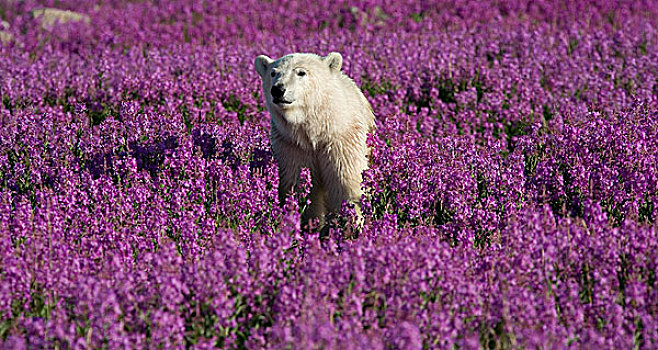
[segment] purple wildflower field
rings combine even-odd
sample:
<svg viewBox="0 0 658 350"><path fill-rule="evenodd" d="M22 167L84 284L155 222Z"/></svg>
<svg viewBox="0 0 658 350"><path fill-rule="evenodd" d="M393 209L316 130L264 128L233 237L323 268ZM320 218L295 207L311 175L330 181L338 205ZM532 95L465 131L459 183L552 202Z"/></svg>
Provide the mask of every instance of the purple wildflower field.
<svg viewBox="0 0 658 350"><path fill-rule="evenodd" d="M658 4L654 1L394 0L242 1L4 0L0 8L0 348L111 349L119 348L336 349L658 349ZM327 235L300 230L299 217L307 201L308 186L279 206L277 198L277 167L270 150L269 120L253 60L259 53L275 57L294 52L328 53L336 50L344 56L343 70L361 87L378 117L369 170L364 173L363 228L358 230L353 210L347 206ZM77 20L46 21L42 8L55 8L85 15Z"/></svg>

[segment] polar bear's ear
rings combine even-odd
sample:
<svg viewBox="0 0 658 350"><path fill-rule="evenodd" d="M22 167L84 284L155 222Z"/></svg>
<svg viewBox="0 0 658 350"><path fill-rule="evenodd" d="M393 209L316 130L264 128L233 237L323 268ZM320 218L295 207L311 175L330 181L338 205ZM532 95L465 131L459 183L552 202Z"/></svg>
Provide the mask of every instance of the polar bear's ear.
<svg viewBox="0 0 658 350"><path fill-rule="evenodd" d="M263 55L259 55L255 60L254 62L255 68L261 77L264 77L265 74L269 65L273 62L274 62L272 59L267 56Z"/></svg>
<svg viewBox="0 0 658 350"><path fill-rule="evenodd" d="M342 64L343 60L341 54L337 52L330 52L325 58L324 56L324 60L330 68L331 69L335 70L339 70L342 68Z"/></svg>

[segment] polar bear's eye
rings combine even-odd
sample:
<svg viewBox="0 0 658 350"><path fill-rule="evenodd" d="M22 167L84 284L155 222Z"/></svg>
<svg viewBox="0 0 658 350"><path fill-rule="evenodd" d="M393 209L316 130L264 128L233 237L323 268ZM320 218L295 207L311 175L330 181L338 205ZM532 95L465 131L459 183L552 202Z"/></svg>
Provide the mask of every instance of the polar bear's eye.
<svg viewBox="0 0 658 350"><path fill-rule="evenodd" d="M275 77L276 73L277 72L273 71L271 73L271 77Z"/></svg>
<svg viewBox="0 0 658 350"><path fill-rule="evenodd" d="M306 72L305 71L300 69L297 73L298 76L305 76L306 74Z"/></svg>

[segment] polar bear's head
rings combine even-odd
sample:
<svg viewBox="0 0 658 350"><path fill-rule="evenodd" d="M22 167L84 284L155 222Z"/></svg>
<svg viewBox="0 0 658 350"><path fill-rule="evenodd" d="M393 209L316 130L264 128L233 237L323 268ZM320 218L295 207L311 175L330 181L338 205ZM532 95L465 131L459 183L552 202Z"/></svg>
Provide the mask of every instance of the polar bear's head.
<svg viewBox="0 0 658 350"><path fill-rule="evenodd" d="M334 73L339 72L342 66L342 57L338 52L333 52L324 57L313 54L299 53L287 55L276 60L263 55L258 56L254 61L255 67L262 79L263 92L265 96L268 107L274 109L283 111L295 108L305 108L313 103L313 99L319 98L318 94L308 92L321 90L323 85Z"/></svg>

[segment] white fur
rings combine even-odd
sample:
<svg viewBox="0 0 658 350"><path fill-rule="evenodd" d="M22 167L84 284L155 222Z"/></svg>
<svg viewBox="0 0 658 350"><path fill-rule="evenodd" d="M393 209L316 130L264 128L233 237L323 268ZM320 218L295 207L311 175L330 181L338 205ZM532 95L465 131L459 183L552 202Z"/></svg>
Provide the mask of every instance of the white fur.
<svg viewBox="0 0 658 350"><path fill-rule="evenodd" d="M285 56L277 60L261 55L256 58L255 67L262 79L262 85L267 107L271 115L271 138L273 153L278 163L279 175L279 199L282 204L287 194L298 185L300 170L303 166L310 169L312 178L311 204L302 217L304 225L309 219L318 218L323 225L325 213L339 213L343 201L354 203L360 216L360 208L362 173L368 166L366 141L367 133L374 129L374 115L371 106L355 83L341 71L343 57L338 53L334 52L324 57L313 54L298 53ZM284 99L291 104L274 104L271 92L272 84L281 83L285 88Z"/></svg>

